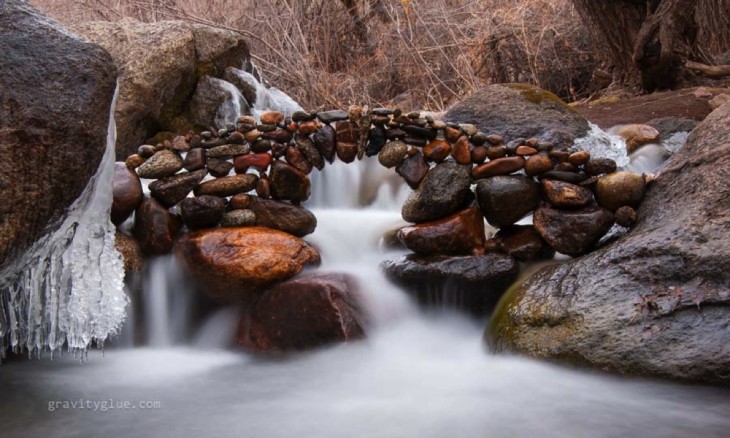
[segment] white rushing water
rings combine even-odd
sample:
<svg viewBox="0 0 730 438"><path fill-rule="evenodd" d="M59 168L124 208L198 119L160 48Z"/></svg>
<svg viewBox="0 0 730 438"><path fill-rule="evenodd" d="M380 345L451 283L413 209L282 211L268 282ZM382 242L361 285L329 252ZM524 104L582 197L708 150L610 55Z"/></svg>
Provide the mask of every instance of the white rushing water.
<svg viewBox="0 0 730 438"><path fill-rule="evenodd" d="M84 351L93 341L102 346L108 336L116 334L124 320L127 298L123 290L124 273L121 258L114 247L115 229L109 218L112 199L112 180L114 171L116 128L113 116L116 91L109 117L107 145L100 166L81 195L68 210L62 223L57 230L43 237L29 250L0 274L0 355L7 346L16 351L23 350L38 353L44 350L56 351L66 345L71 351Z"/></svg>

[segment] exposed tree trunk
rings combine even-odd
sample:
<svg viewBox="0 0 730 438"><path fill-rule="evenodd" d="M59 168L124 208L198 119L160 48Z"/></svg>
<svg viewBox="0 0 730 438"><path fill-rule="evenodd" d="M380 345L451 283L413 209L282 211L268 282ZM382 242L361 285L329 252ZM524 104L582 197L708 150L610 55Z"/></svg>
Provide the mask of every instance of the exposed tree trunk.
<svg viewBox="0 0 730 438"><path fill-rule="evenodd" d="M714 78L720 78L730 76L730 65L724 65L716 66L708 65L691 61L687 61L685 64L686 68L697 71L709 77Z"/></svg>
<svg viewBox="0 0 730 438"><path fill-rule="evenodd" d="M647 91L676 86L681 69L686 60L704 60L705 56L697 40L697 22L704 23L719 22L710 15L728 9L730 0L615 0L573 0L574 5L589 28L597 47L602 49L606 61L612 68L614 81L626 85L639 85ZM717 29L718 40L723 42L728 34L728 29ZM712 34L711 30L703 29L703 34Z"/></svg>

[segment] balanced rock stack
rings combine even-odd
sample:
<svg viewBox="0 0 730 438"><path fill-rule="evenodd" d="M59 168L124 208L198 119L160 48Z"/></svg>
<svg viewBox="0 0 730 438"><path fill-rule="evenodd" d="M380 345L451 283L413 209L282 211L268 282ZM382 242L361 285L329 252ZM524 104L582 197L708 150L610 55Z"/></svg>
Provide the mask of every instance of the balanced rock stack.
<svg viewBox="0 0 730 438"><path fill-rule="evenodd" d="M242 302L254 309L263 292L301 272L305 266L319 263L319 253L300 238L315 231L316 217L300 204L309 198L311 190L309 175L314 168L321 170L336 158L345 163L375 155L382 166L394 169L413 190L401 209L404 220L415 224L398 231L399 240L415 253L398 262L385 262L384 268L390 279L463 284L477 291L476 299L466 306L483 310L485 287L496 297L518 276L518 262L552 255L555 250L575 257L589 252L614 223L630 227L637 218L634 209L644 196L645 182L642 176L618 171L611 159L592 158L587 152L572 150L569 145L556 146L533 139L518 139L505 143L500 135L482 133L472 124L448 124L417 112L408 113L382 108L371 110L353 106L348 111L296 112L290 117L280 112L264 112L259 119L241 115L236 124L216 132L189 133L155 145L143 145L123 163L118 163L115 175L113 221L120 225L135 211L134 234L143 253L150 255L169 253L176 245L178 254L211 297L220 302ZM486 240L484 219L499 230L493 238ZM520 219L534 212L534 225L515 225ZM140 179L153 180L148 186L151 196L144 198ZM186 227L190 232L178 239L177 234Z"/></svg>

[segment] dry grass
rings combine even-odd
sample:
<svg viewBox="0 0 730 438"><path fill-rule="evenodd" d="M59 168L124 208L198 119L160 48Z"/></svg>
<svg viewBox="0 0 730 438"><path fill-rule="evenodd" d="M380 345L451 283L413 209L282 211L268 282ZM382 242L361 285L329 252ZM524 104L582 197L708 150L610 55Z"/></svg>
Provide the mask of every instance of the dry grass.
<svg viewBox="0 0 730 438"><path fill-rule="evenodd" d="M130 17L149 22L170 19L192 20L237 30L246 35L257 63L270 83L284 90L308 108L345 107L352 103L441 110L455 100L483 85L496 82L530 82L548 89L569 100L586 97L591 74L597 63L579 19L569 0L340 0L275 0L255 2L251 0L31 0L34 4L64 23L69 24L92 20L114 20Z"/></svg>

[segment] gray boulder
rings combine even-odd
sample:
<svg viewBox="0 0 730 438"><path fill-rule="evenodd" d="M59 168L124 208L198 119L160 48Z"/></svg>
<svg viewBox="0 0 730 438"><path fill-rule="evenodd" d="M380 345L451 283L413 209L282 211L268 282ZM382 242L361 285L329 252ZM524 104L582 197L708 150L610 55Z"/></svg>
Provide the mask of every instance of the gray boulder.
<svg viewBox="0 0 730 438"><path fill-rule="evenodd" d="M577 138L584 137L590 128L586 119L549 91L527 84L496 84L482 88L466 99L455 104L444 114L444 121L454 123L468 123L476 125L481 132L501 135L506 143L518 138L537 138L542 141L552 143L557 147L569 146Z"/></svg>
<svg viewBox="0 0 730 438"><path fill-rule="evenodd" d="M116 69L110 55L100 47L83 41L21 0L0 1L0 190L0 267L27 249L40 237L56 229L68 208L80 195L98 168L105 150L109 114L116 83Z"/></svg>
<svg viewBox="0 0 730 438"><path fill-rule="evenodd" d="M491 320L486 338L494 350L518 352L541 358L560 360L629 374L662 376L685 380L730 384L730 251L730 143L730 105L725 105L713 113L692 132L686 146L675 155L648 189L646 197L638 211L638 221L630 233L616 241L584 257L541 269L505 296Z"/></svg>

